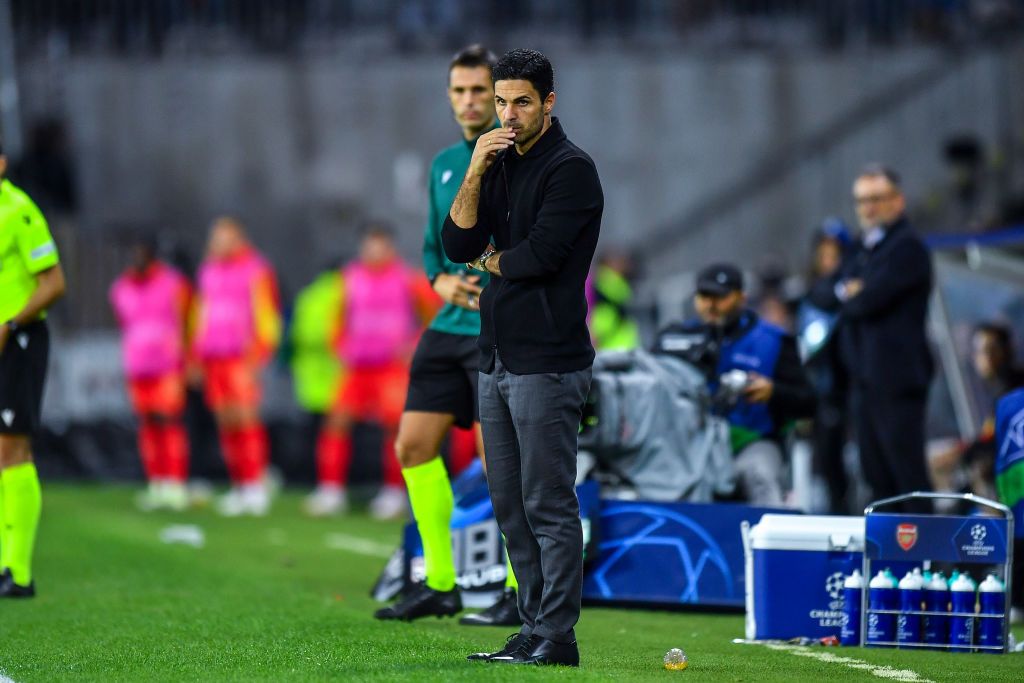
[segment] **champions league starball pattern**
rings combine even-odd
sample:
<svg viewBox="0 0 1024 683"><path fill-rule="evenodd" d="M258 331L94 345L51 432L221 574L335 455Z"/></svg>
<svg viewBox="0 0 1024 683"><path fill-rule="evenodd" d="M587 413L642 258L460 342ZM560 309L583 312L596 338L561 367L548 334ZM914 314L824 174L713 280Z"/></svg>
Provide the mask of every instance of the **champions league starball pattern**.
<svg viewBox="0 0 1024 683"><path fill-rule="evenodd" d="M835 572L828 577L826 581L825 589L832 600L838 600L842 595L845 579L845 575L841 572Z"/></svg>

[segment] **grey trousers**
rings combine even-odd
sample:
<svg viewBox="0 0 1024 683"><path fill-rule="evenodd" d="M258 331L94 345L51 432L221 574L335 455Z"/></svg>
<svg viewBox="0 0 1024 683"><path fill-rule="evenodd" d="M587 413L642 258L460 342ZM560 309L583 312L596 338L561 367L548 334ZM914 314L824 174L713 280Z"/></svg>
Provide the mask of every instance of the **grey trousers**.
<svg viewBox="0 0 1024 683"><path fill-rule="evenodd" d="M737 454L734 461L738 482L747 502L751 505L773 507L780 507L784 503L782 482L783 466L783 454L778 444L771 440L763 439L749 444Z"/></svg>
<svg viewBox="0 0 1024 683"><path fill-rule="evenodd" d="M524 635L536 634L553 641L567 643L576 640L573 629L580 616L583 570L583 538L575 487L578 430L592 375L590 368L576 372L517 375L507 371L498 358L491 374L480 373L479 385L480 416L486 457L488 486L498 524L505 538L509 558L519 585L518 599Z"/></svg>

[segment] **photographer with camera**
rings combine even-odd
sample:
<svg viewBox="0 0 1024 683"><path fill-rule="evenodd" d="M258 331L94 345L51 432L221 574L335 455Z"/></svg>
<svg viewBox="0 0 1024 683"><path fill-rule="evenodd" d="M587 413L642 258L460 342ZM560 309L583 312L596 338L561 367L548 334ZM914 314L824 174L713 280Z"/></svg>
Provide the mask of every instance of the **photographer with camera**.
<svg viewBox="0 0 1024 683"><path fill-rule="evenodd" d="M783 463L782 436L786 424L796 419L814 416L816 405L815 394L801 363L794 338L779 328L764 322L747 305L742 272L732 264L715 264L699 272L694 300L698 319L672 324L659 333L652 352L674 355L698 367L706 376L713 403L713 410L728 420L737 476L742 496L753 505L778 506L783 503L782 474Z"/></svg>

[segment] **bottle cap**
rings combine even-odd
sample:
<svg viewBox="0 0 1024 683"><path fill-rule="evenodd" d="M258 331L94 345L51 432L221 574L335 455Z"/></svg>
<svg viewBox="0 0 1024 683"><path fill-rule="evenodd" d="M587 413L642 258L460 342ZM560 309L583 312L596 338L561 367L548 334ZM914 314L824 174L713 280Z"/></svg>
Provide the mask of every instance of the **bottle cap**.
<svg viewBox="0 0 1024 683"><path fill-rule="evenodd" d="M899 582L898 587L903 590L919 590L923 588L923 579L921 575L908 571L904 578Z"/></svg>
<svg viewBox="0 0 1024 683"><path fill-rule="evenodd" d="M950 587L950 590L954 592L974 592L975 588L970 578L965 574L961 574L953 583Z"/></svg>
<svg viewBox="0 0 1024 683"><path fill-rule="evenodd" d="M985 580L980 585L978 589L981 592L1005 592L1005 587L1001 580L994 574L989 574Z"/></svg>
<svg viewBox="0 0 1024 683"><path fill-rule="evenodd" d="M895 587L895 583L892 578L886 574L886 571L880 570L876 576L872 578L868 586L873 589L891 589Z"/></svg>

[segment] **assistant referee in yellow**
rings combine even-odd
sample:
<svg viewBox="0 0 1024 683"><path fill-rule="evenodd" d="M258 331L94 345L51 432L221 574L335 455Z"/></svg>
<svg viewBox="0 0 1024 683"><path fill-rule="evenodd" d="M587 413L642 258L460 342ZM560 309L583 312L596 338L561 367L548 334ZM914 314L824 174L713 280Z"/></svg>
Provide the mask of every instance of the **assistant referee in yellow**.
<svg viewBox="0 0 1024 683"><path fill-rule="evenodd" d="M49 337L45 320L46 310L65 292L65 279L56 248L45 219L30 198L6 179L7 160L0 140L0 571L0 598L34 597L35 589L32 573L32 555L41 507L40 483L32 457L31 436L38 427L49 352Z"/></svg>

